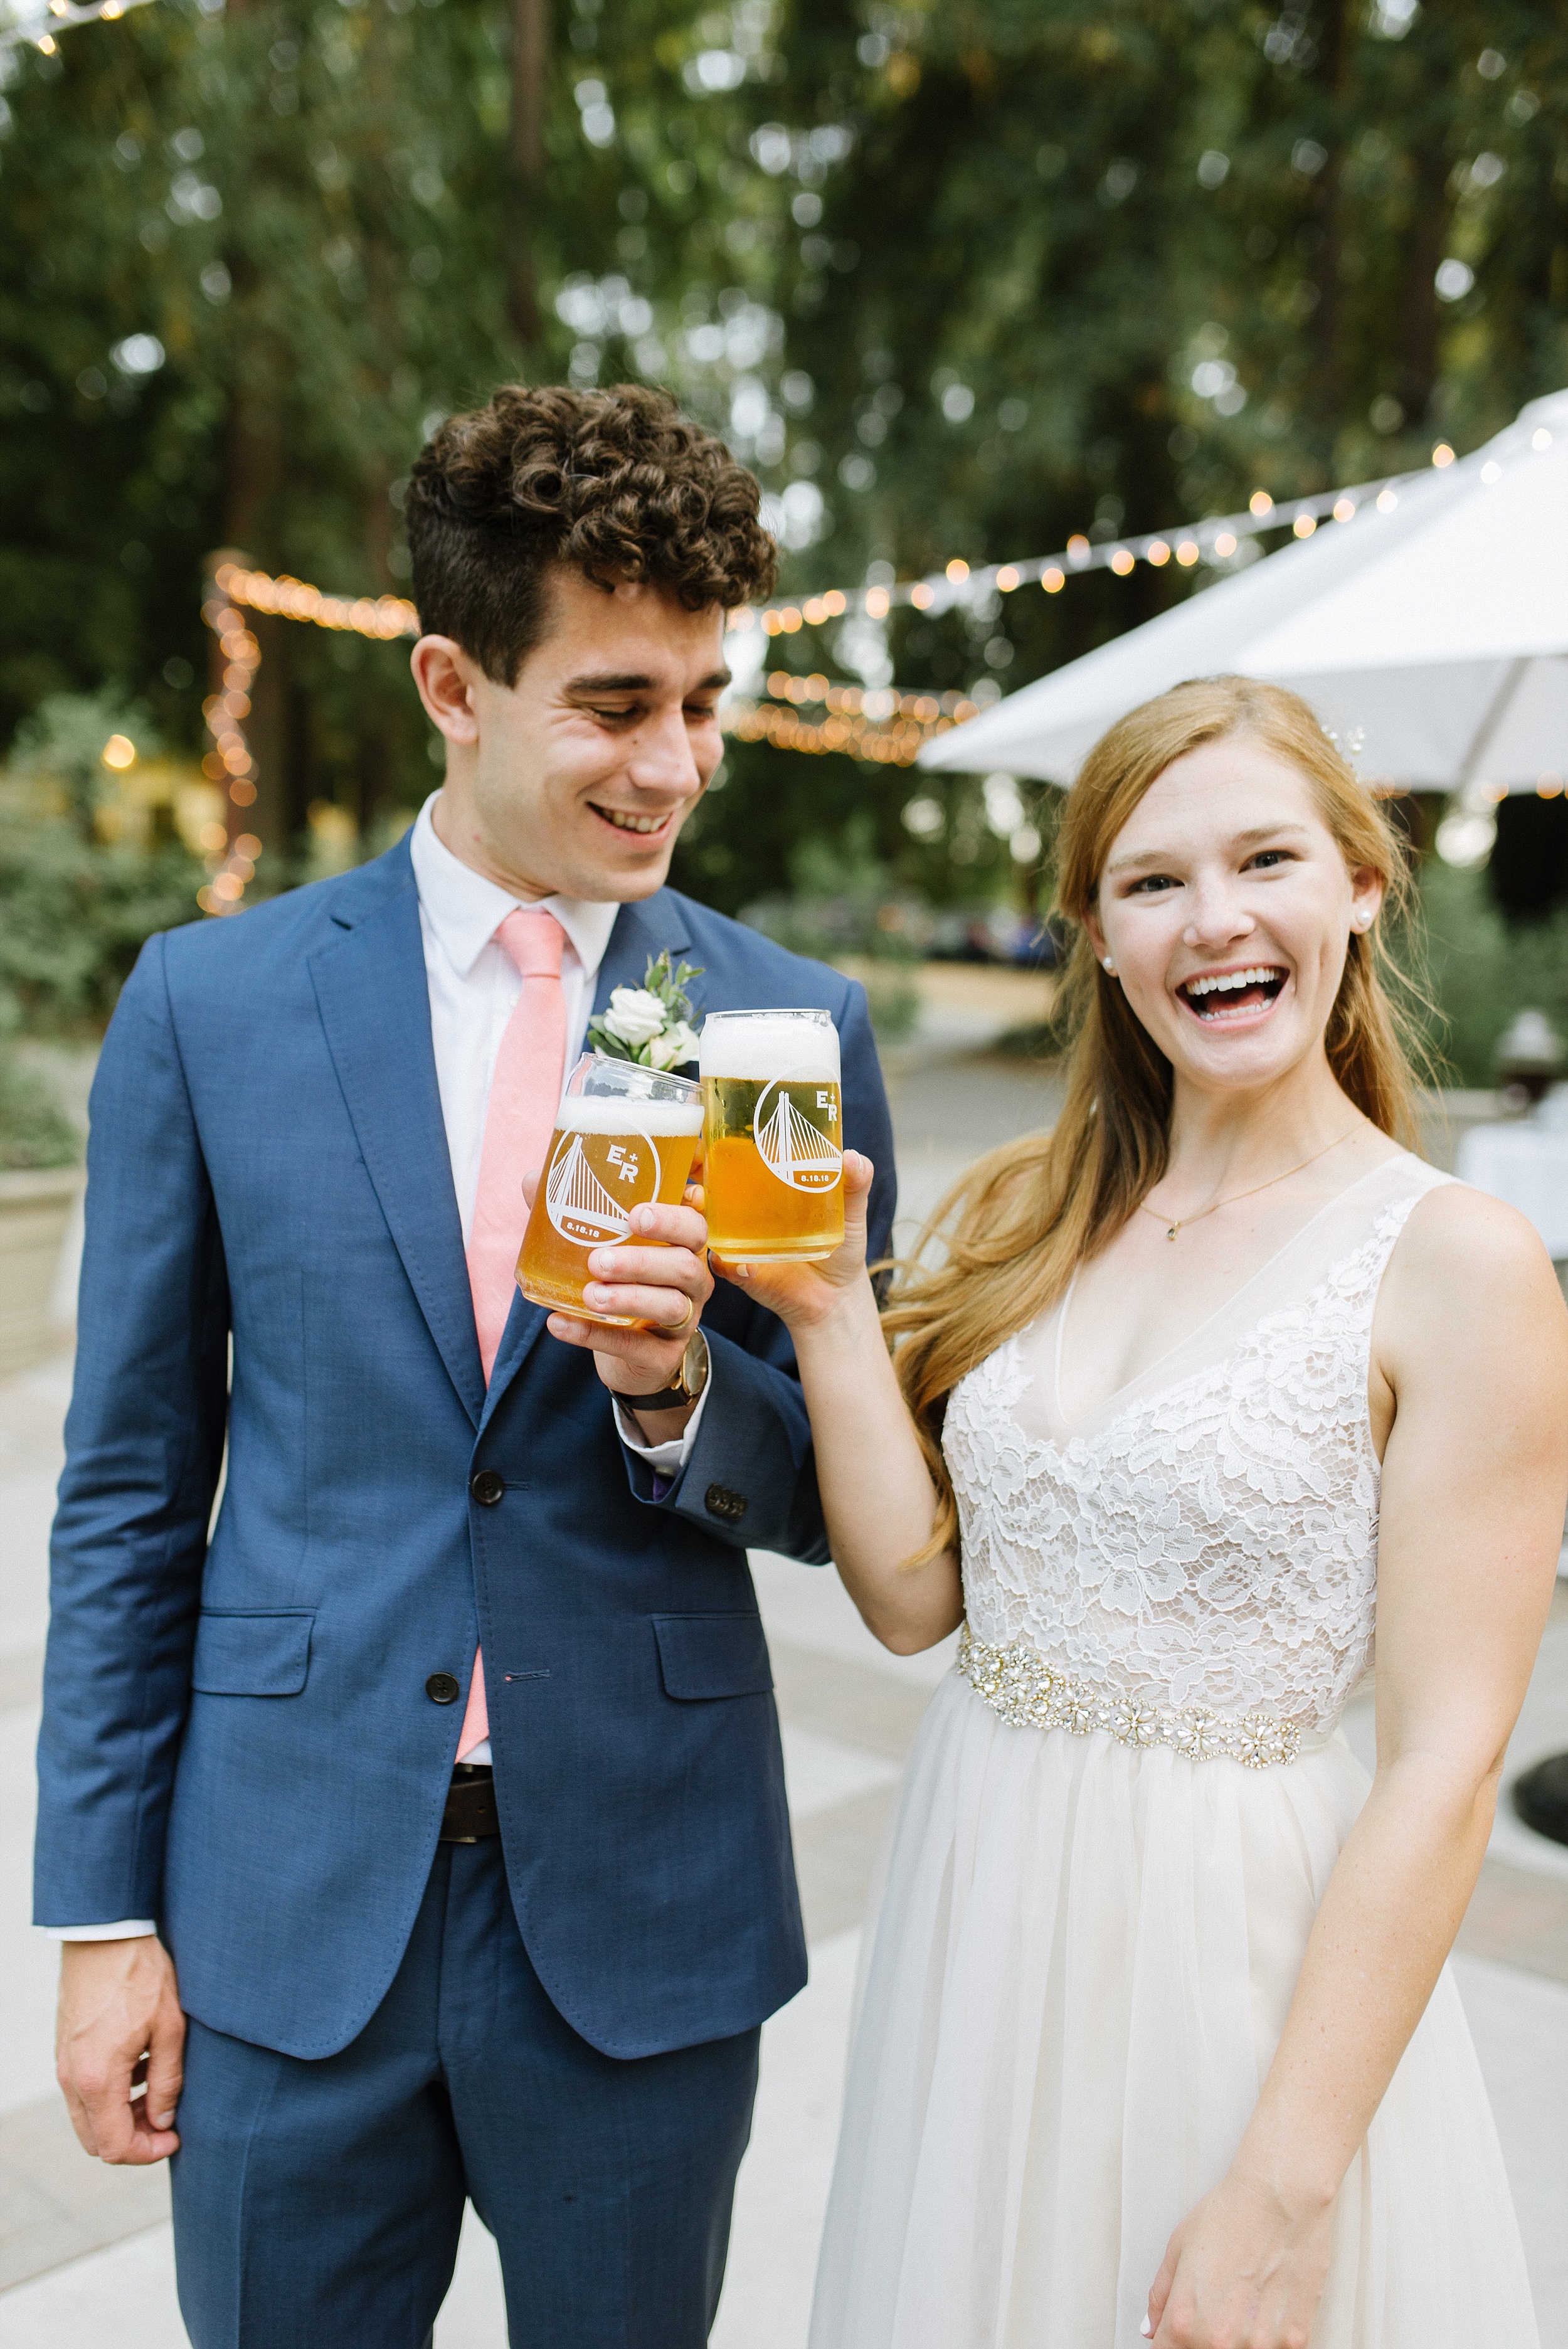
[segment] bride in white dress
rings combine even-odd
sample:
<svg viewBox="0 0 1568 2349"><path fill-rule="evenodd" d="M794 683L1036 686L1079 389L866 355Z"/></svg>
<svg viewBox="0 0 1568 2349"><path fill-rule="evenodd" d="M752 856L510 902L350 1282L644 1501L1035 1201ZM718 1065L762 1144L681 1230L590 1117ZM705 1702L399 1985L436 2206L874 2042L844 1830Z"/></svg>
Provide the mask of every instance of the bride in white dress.
<svg viewBox="0 0 1568 2349"><path fill-rule="evenodd" d="M1523 1221L1407 1152L1410 1085L1380 979L1376 922L1403 874L1398 835L1295 696L1229 678L1182 688L1123 721L1092 755L1068 803L1060 855L1062 908L1078 921L1079 1028L1057 1133L994 1153L965 1186L944 1266L904 1284L882 1328L863 1265L864 1160L847 1159L851 1238L820 1270L728 1268L792 1326L838 1568L872 1631L900 1652L930 1646L965 1618L958 1659L923 1720L882 1860L810 2336L812 2349L1530 2349L1539 2339L1501 2151L1447 1956L1484 1855L1501 1759L1546 1617L1568 1488L1568 1319L1543 1250ZM1370 1783L1335 1726L1371 1661L1376 1630L1377 1773Z"/></svg>

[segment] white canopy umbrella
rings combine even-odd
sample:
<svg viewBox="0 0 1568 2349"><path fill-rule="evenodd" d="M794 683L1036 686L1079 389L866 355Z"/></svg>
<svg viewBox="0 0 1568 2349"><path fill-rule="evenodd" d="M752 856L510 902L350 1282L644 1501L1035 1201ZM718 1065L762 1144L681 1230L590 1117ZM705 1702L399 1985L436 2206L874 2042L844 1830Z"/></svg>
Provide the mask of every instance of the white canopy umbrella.
<svg viewBox="0 0 1568 2349"><path fill-rule="evenodd" d="M1568 390L1530 403L1512 425L1472 455L1367 502L1357 513L1199 593L1180 606L1090 652L923 747L919 762L927 769L1009 771L1068 784L1099 734L1133 707L1185 679L1231 671L1284 683L1303 693L1371 782L1414 790L1458 790L1473 783L1522 792L1568 771Z"/></svg>

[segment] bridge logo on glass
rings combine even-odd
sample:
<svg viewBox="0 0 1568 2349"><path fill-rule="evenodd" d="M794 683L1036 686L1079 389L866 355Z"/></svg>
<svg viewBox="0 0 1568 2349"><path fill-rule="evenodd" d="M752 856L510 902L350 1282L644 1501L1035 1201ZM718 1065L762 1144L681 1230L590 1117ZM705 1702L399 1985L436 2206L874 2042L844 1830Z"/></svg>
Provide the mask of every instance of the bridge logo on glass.
<svg viewBox="0 0 1568 2349"><path fill-rule="evenodd" d="M619 1242L629 1237L632 1208L657 1199L660 1159L650 1136L634 1133L606 1133L577 1132L559 1134L556 1153L546 1179L546 1206L551 1225L563 1239L584 1248Z"/></svg>
<svg viewBox="0 0 1568 2349"><path fill-rule="evenodd" d="M776 1179L799 1192L821 1194L833 1190L841 1179L841 1151L835 1138L839 1129L840 1090L836 1081L794 1073L773 1081L758 1097L752 1127L758 1154Z"/></svg>

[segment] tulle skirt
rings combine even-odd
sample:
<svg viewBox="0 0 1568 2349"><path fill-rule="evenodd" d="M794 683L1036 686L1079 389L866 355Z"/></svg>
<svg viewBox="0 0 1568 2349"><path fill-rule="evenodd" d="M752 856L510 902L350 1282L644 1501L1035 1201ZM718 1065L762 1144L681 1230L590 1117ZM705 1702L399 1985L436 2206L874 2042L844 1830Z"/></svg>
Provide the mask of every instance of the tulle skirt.
<svg viewBox="0 0 1568 2349"><path fill-rule="evenodd" d="M884 1850L864 1950L844 2121L820 2258L810 2349L1140 2349L1148 2293L1173 2228L1230 2167L1282 2029L1316 1909L1369 1781L1341 1739L1266 1771L1003 1723L955 1672L939 1687L919 1733ZM1500 2145L1456 1986L1446 1970L1338 2196L1332 2265L1312 2349L1537 2349L1538 2331Z"/></svg>

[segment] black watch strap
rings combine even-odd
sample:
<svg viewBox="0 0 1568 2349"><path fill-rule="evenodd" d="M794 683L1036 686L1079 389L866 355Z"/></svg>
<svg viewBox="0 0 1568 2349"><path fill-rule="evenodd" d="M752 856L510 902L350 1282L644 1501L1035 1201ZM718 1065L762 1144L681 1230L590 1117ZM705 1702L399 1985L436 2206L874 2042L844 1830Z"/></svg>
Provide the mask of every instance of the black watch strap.
<svg viewBox="0 0 1568 2349"><path fill-rule="evenodd" d="M646 1410L655 1408L674 1409L682 1407L692 1399L682 1385L676 1382L652 1393L634 1395L616 1393L615 1402L628 1408Z"/></svg>

